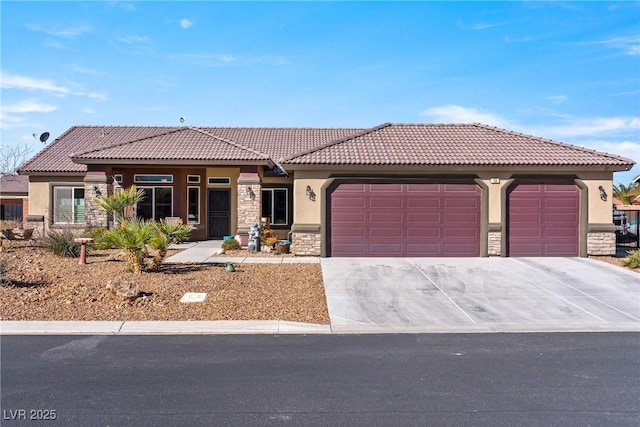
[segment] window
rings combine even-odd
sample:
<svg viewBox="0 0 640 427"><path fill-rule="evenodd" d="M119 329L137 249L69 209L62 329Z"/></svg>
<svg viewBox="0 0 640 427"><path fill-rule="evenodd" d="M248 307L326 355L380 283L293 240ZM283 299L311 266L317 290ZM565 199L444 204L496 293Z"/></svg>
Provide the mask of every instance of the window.
<svg viewBox="0 0 640 427"><path fill-rule="evenodd" d="M122 184L123 180L123 174L114 174L114 181L120 184Z"/></svg>
<svg viewBox="0 0 640 427"><path fill-rule="evenodd" d="M134 183L173 183L173 175L149 174L134 174Z"/></svg>
<svg viewBox="0 0 640 427"><path fill-rule="evenodd" d="M199 218L200 208L200 187L187 187L188 199L187 203L188 205L188 215L187 224L199 224L200 222Z"/></svg>
<svg viewBox="0 0 640 427"><path fill-rule="evenodd" d="M208 183L209 185L224 184L230 184L230 178L228 177L209 177L208 179Z"/></svg>
<svg viewBox="0 0 640 427"><path fill-rule="evenodd" d="M17 221L21 221L23 217L23 204L16 205L12 205L6 204L8 205L0 205L0 220L5 220L9 221L13 220Z"/></svg>
<svg viewBox="0 0 640 427"><path fill-rule="evenodd" d="M187 182L190 183L200 183L200 175L187 175Z"/></svg>
<svg viewBox="0 0 640 427"><path fill-rule="evenodd" d="M144 194L144 199L137 204L137 216L144 219L150 219L159 220L168 217L173 216L172 201L172 187L140 187Z"/></svg>
<svg viewBox="0 0 640 427"><path fill-rule="evenodd" d="M54 189L54 223L85 223L85 210L84 187L72 187L56 186Z"/></svg>
<svg viewBox="0 0 640 427"><path fill-rule="evenodd" d="M276 188L272 189L262 189L262 217L269 217L272 225L288 225L289 221L288 220L289 207L288 198L288 189L283 189Z"/></svg>

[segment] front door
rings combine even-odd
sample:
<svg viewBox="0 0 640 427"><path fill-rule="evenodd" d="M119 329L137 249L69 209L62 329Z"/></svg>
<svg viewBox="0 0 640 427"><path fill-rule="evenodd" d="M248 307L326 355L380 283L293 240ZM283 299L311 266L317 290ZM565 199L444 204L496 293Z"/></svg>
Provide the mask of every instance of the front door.
<svg viewBox="0 0 640 427"><path fill-rule="evenodd" d="M231 204L230 189L208 189L207 206L207 219L208 239L221 239L225 236L230 234L230 218Z"/></svg>

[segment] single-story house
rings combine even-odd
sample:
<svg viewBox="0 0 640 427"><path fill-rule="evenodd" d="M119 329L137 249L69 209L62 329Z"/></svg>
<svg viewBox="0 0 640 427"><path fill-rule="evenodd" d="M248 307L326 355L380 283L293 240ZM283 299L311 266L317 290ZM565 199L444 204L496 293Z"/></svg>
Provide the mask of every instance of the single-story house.
<svg viewBox="0 0 640 427"><path fill-rule="evenodd" d="M29 177L21 175L9 174L0 176L0 220L5 221L15 221L21 224L25 218L28 212L28 199Z"/></svg>
<svg viewBox="0 0 640 427"><path fill-rule="evenodd" d="M480 124L385 124L371 128L302 128L73 126L24 165L19 172L29 176L30 214L45 216L45 227L106 226L113 220L96 206L95 199L134 184L145 192L147 198L135 208L138 217L158 219L177 216L194 227L192 239L218 239L231 234L245 238L252 224L266 218L282 238L292 237L291 251L298 255L333 256L415 256L436 257L459 256L583 256L615 253L615 233L611 205L613 172L629 170L635 163L623 157Z"/></svg>

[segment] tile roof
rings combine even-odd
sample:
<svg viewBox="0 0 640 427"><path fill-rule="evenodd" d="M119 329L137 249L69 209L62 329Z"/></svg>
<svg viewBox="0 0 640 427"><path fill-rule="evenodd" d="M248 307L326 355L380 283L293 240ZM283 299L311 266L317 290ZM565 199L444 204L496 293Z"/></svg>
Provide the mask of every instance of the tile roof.
<svg viewBox="0 0 640 427"><path fill-rule="evenodd" d="M153 136L148 136L135 140L122 142L71 155L72 160L83 163L89 160L114 161L148 160L167 161L176 161L180 160L197 161L201 160L208 161L212 159L220 161L259 161L270 162L269 156L254 149L220 137L200 129L187 127L173 129Z"/></svg>
<svg viewBox="0 0 640 427"><path fill-rule="evenodd" d="M632 166L634 161L622 157L585 148L475 123L471 124L392 124L388 123L364 132L299 153L283 160L283 166L303 165L432 166L606 166L624 169Z"/></svg>
<svg viewBox="0 0 640 427"><path fill-rule="evenodd" d="M19 195L23 194L24 195L28 194L29 181L28 176L16 175L2 175L0 178L0 195L4 196Z"/></svg>
<svg viewBox="0 0 640 427"><path fill-rule="evenodd" d="M346 137L362 130L345 128L271 128L191 127L121 126L73 126L30 160L20 169L21 173L29 174L40 173L84 173L87 169L85 164L75 163L69 155L74 155L77 161L85 163L90 161L128 159L148 160L152 158L151 152L156 160L220 160L219 155L227 159L262 161L268 164L268 159L276 161L297 152L303 151L330 141Z"/></svg>
<svg viewBox="0 0 640 427"><path fill-rule="evenodd" d="M309 166L355 165L378 166L577 166L610 167L612 171L630 168L635 162L618 156L480 124L384 124L370 129L352 128L277 128L191 127L78 126L72 127L25 164L20 171L25 174L44 173L82 173L86 171L86 163L154 161L171 163L178 161L199 163L205 161L241 162L268 164L275 162L292 169L302 165Z"/></svg>

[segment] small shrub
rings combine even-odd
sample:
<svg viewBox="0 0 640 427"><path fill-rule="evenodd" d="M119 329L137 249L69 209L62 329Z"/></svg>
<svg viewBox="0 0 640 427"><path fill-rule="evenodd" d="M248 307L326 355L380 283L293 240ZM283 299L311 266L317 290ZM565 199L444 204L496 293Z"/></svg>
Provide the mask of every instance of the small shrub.
<svg viewBox="0 0 640 427"><path fill-rule="evenodd" d="M227 240L223 241L222 245L222 249L227 250L236 250L241 249L240 243L235 239L229 239L231 240Z"/></svg>
<svg viewBox="0 0 640 427"><path fill-rule="evenodd" d="M94 249L109 249L112 247L105 241L104 237L107 233L109 229L102 227L91 227L84 230L83 237L94 238L94 242L90 244L90 247Z"/></svg>
<svg viewBox="0 0 640 427"><path fill-rule="evenodd" d="M632 269L635 269L640 267L640 250L635 250L631 252L630 251L630 255L627 258L622 261L625 266Z"/></svg>
<svg viewBox="0 0 640 427"><path fill-rule="evenodd" d="M72 232L67 230L63 231L57 231L53 230L48 232L43 242L44 247L57 256L68 257L79 257L81 245L73 241L75 237Z"/></svg>

